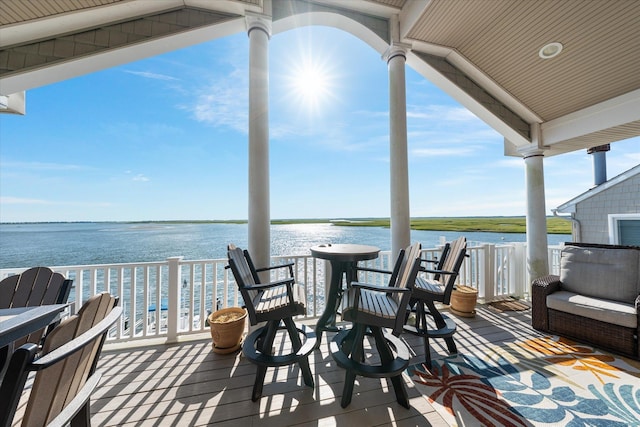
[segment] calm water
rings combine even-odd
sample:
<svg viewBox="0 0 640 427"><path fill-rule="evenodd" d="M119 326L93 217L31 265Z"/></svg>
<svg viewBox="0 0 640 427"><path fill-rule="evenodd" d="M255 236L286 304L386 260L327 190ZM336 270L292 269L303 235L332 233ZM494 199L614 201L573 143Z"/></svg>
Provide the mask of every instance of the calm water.
<svg viewBox="0 0 640 427"><path fill-rule="evenodd" d="M226 258L226 247L229 242L241 247L247 247L248 228L246 224L138 224L116 223L67 223L39 224L0 224L0 268L21 268L39 265L56 266L161 261L172 256L183 256L185 260L194 260L218 258ZM308 255L310 246L325 243L357 243L378 246L384 251L391 249L389 229L373 227L348 227L325 224L298 224L294 225L275 225L271 227L272 255ZM425 248L436 247L443 235L448 242L463 233L471 243L480 242L493 243L526 241L526 234L502 234L498 233L422 231L411 230L411 242L420 241ZM571 235L548 235L548 241L551 246L571 239Z"/></svg>

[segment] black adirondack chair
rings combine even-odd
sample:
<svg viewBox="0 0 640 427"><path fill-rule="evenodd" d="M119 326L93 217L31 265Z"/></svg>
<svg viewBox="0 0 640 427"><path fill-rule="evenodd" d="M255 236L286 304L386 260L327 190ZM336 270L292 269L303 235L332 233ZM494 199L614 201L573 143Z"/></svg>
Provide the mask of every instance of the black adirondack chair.
<svg viewBox="0 0 640 427"><path fill-rule="evenodd" d="M372 285L353 281L345 294L342 316L344 320L352 322L353 328L340 331L331 342L331 352L338 365L346 370L345 379L341 404L343 408L350 404L356 376L362 376L376 378L389 378L394 388L397 401L404 407L409 408L408 396L402 375L410 360L409 349L404 342L397 338L402 333L410 297L420 265L420 244L415 244L400 252L388 286ZM380 360L379 364L368 364L364 356L364 339L369 333L373 336Z"/></svg>
<svg viewBox="0 0 640 427"><path fill-rule="evenodd" d="M247 336L242 346L245 357L258 366L251 399L256 402L262 394L265 375L269 367L285 366L297 363L302 371L304 381L307 386L314 387L314 380L309 366L308 355L313 351L316 341L315 332L304 325L294 322L293 317L305 314L306 306L306 296L304 286L295 283L292 263L262 268L255 268L248 251L229 245L228 250L229 265L245 304L250 322L254 326L262 322L267 322L264 326L257 328ZM279 329L287 330L293 351L288 354L273 354L273 342ZM259 273L288 267L288 278L267 283L260 283Z"/></svg>
<svg viewBox="0 0 640 427"><path fill-rule="evenodd" d="M450 353L456 353L457 349L453 337L457 327L453 320L439 311L436 306L436 302L448 305L461 267L465 257L467 244L465 237L461 237L446 245L438 262L438 268L434 269L426 268L421 268L422 272L429 273L433 277L417 276L410 303L416 314L415 325L405 325L405 331L422 336L424 341L425 353L425 362L429 368L431 363L429 338L444 338ZM431 316L436 328L430 326L427 316Z"/></svg>

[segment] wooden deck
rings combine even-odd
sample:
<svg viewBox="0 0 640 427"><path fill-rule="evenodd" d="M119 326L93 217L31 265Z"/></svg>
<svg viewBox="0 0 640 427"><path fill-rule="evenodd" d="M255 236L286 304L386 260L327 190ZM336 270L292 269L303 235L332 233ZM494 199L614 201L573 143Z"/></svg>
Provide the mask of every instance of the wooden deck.
<svg viewBox="0 0 640 427"><path fill-rule="evenodd" d="M222 426L268 426L311 425L315 426L352 425L443 426L447 425L415 388L409 378L405 376L411 407L407 409L397 404L391 384L384 380L357 377L352 403L344 410L340 405L344 375L344 370L337 366L329 352L326 335L320 349L311 354L310 361L315 378L315 389L304 386L299 370L295 367L272 368L268 371L262 399L254 403L250 398L256 367L241 356L241 352L229 355L220 355L212 352L210 339L176 344L103 351L99 368L103 373L101 384L92 399L92 422L94 426L195 426L215 424ZM531 328L530 310L518 312L497 312L487 306L479 306L475 318L456 318L459 327L455 337L459 352L480 349L489 344L502 343L540 335ZM402 336L415 353L410 363L418 363L424 360L422 338L406 334ZM432 340L432 356L447 355L442 340Z"/></svg>

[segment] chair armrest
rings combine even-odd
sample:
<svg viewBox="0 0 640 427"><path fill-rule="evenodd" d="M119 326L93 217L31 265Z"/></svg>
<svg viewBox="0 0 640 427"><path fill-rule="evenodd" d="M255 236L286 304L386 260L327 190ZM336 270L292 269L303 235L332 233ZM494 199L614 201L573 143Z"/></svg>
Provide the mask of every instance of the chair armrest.
<svg viewBox="0 0 640 427"><path fill-rule="evenodd" d="M452 275L457 274L456 272L444 270L431 269L420 267L419 271L424 272L436 274L445 275Z"/></svg>
<svg viewBox="0 0 640 427"><path fill-rule="evenodd" d="M248 286L244 286L243 289L251 290L255 290L257 291L271 288L284 285L289 285L294 283L294 278L285 278L287 279L278 280L273 282L265 283L255 284Z"/></svg>
<svg viewBox="0 0 640 427"><path fill-rule="evenodd" d="M289 263L281 264L267 267L257 268L256 269L257 272L267 271L275 269L289 267L293 267L295 264L292 262Z"/></svg>
<svg viewBox="0 0 640 427"><path fill-rule="evenodd" d="M546 299L548 295L561 289L561 283L558 275L546 275L533 280L531 287L532 317L532 324L533 328L544 331L549 331L548 314L546 303Z"/></svg>
<svg viewBox="0 0 640 427"><path fill-rule="evenodd" d="M543 276L533 280L532 285L532 294L539 293L537 294L542 294L545 296L560 290L561 288L561 283L558 275L548 275L547 276Z"/></svg>
<svg viewBox="0 0 640 427"><path fill-rule="evenodd" d="M288 263L286 263L273 266L265 267L257 269L256 268L256 273L267 271L284 268L288 268L290 277L294 277L294 275L293 266L296 265L292 262Z"/></svg>
<svg viewBox="0 0 640 427"><path fill-rule="evenodd" d="M358 289L363 289L382 292L389 293L396 293L411 292L411 289L405 288L393 287L377 285L370 284L359 282L352 282L351 287Z"/></svg>
<svg viewBox="0 0 640 427"><path fill-rule="evenodd" d="M354 269L354 270L359 271L363 271L379 273L386 274L391 274L394 272L392 271L386 270L369 267L357 267L357 265Z"/></svg>
<svg viewBox="0 0 640 427"><path fill-rule="evenodd" d="M94 326L74 339L37 359L30 364L27 370L34 371L38 371L46 368L64 359L70 355L82 349L98 337L106 333L110 328L120 317L123 310L122 306L115 306L106 317Z"/></svg>

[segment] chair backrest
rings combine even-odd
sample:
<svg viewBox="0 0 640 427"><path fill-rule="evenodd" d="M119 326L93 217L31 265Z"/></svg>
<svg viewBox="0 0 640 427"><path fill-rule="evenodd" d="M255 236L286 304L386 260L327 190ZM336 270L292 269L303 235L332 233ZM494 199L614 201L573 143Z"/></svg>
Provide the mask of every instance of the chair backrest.
<svg viewBox="0 0 640 427"><path fill-rule="evenodd" d="M256 315L253 303L254 298L258 295L258 291L248 289L251 285L259 284L260 280L256 271L255 267L247 250L243 250L230 243L228 246L228 259L229 263L228 267L231 268L233 275L246 307L250 320L253 325L256 321Z"/></svg>
<svg viewBox="0 0 640 427"><path fill-rule="evenodd" d="M239 286L249 286L260 283L260 280L250 256L247 250L243 250L230 243L228 246L228 254L229 264L234 266L231 267L236 281L237 281Z"/></svg>
<svg viewBox="0 0 640 427"><path fill-rule="evenodd" d="M68 302L67 301L73 280L65 278L62 274L54 272L49 268L45 267L33 267L20 274L7 277L0 282L0 308L30 307L48 304L56 304ZM13 346L18 347L26 342L40 343L46 329L42 329L29 335L15 342Z"/></svg>
<svg viewBox="0 0 640 427"><path fill-rule="evenodd" d="M454 274L443 274L441 280L445 287L443 304L449 304L454 285L459 274L459 271L466 255L467 242L465 237L463 235L450 243L449 251L441 269L443 271L448 271Z"/></svg>
<svg viewBox="0 0 640 427"><path fill-rule="evenodd" d="M435 268L437 270L442 270L444 269L444 265L450 252L450 244L448 241L444 246L441 253ZM435 281L440 279L440 274L436 273L434 276Z"/></svg>
<svg viewBox="0 0 640 427"><path fill-rule="evenodd" d="M398 276L403 265L403 261L405 258L405 249L401 249L399 252L395 263L389 279L388 286L396 286L398 280Z"/></svg>
<svg viewBox="0 0 640 427"><path fill-rule="evenodd" d="M413 289L418 272L420 268L421 250L421 243L415 243L405 249L404 256L401 263L396 286L402 288ZM400 308L399 312L396 318L395 325L392 333L397 336L402 332L405 321L405 313L404 308L408 307L411 294L410 292L398 293L393 295Z"/></svg>
<svg viewBox="0 0 640 427"><path fill-rule="evenodd" d="M67 422L76 417L87 420L89 416L89 399L91 390L96 387L99 376L95 372L100 353L109 328L115 323L122 313L122 307L116 307L118 300L107 293L103 293L90 298L80 309L77 314L65 319L48 335L43 347L42 356L38 357L37 346L31 343L26 344L15 351L11 358L9 368L0 387L0 427L10 426L28 375L30 371L37 371L22 419L22 426L26 427L47 425L59 416Z"/></svg>
<svg viewBox="0 0 640 427"><path fill-rule="evenodd" d="M408 288L412 288L415 282L415 275L412 282L409 277L413 274L413 269L415 261L421 257L421 243L415 243L404 250L404 257L400 262L400 266L398 271L397 280L395 286Z"/></svg>

